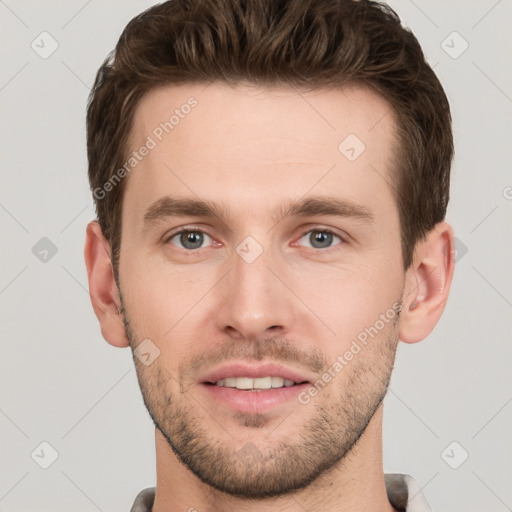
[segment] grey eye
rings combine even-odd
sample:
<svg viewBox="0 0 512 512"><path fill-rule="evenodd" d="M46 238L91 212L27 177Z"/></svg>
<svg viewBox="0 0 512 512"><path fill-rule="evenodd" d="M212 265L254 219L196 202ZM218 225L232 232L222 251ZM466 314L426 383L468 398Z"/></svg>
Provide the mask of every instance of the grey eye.
<svg viewBox="0 0 512 512"><path fill-rule="evenodd" d="M342 241L340 237L328 231L324 230L312 230L301 237L300 240L301 244L312 248L319 249L328 248L332 246L334 242L338 243Z"/></svg>
<svg viewBox="0 0 512 512"><path fill-rule="evenodd" d="M201 248L206 241L210 240L209 236L199 231L183 231L173 236L170 240L171 244L184 249L192 250Z"/></svg>

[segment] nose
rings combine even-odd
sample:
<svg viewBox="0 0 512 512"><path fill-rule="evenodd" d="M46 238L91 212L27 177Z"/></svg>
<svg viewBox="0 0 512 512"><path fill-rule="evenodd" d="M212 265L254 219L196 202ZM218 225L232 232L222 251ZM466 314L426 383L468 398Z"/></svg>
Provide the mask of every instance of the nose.
<svg viewBox="0 0 512 512"><path fill-rule="evenodd" d="M216 317L217 327L234 339L260 340L266 337L279 336L287 336L294 324L294 317L293 296L283 283L286 279L285 272L276 261L271 261L265 250L262 255L253 262L248 262L237 254L233 256L233 268L222 282Z"/></svg>

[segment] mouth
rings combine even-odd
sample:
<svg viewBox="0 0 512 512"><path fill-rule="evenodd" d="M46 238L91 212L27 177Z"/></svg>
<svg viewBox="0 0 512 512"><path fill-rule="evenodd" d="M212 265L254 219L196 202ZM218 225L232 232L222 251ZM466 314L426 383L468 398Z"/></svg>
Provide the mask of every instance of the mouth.
<svg viewBox="0 0 512 512"><path fill-rule="evenodd" d="M256 413L261 414L293 402L299 403L296 397L310 385L314 378L298 370L274 363L268 363L255 366L251 366L244 363L236 363L223 366L215 370L200 380L201 387L213 401L209 400L216 409L221 405L235 411L252 414Z"/></svg>
<svg viewBox="0 0 512 512"><path fill-rule="evenodd" d="M228 377L212 382L205 382L206 385L229 388L245 391L261 391L273 389L279 389L285 387L291 387L307 383L307 381L296 382L292 380L278 376L270 376L253 378L245 376L241 376L237 377Z"/></svg>

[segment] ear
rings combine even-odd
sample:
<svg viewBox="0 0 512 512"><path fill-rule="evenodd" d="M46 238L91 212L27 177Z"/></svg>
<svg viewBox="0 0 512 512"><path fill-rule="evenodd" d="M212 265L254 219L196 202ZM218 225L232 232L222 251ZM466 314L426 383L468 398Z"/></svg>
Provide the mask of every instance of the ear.
<svg viewBox="0 0 512 512"><path fill-rule="evenodd" d="M110 255L111 251L110 246L105 238L97 221L91 221L87 227L84 254L88 277L90 297L94 311L100 323L102 335L107 342L116 347L126 347L131 344L127 340L120 310L121 306L118 290L115 282Z"/></svg>
<svg viewBox="0 0 512 512"><path fill-rule="evenodd" d="M403 306L400 318L400 325L399 334L400 340L409 343L414 343L422 340L429 335L439 320L444 310L448 297L454 271L455 261L454 236L453 230L449 224L443 221L435 226L427 235L425 239L419 242L416 247L412 264L406 272L405 291L403 299Z"/></svg>

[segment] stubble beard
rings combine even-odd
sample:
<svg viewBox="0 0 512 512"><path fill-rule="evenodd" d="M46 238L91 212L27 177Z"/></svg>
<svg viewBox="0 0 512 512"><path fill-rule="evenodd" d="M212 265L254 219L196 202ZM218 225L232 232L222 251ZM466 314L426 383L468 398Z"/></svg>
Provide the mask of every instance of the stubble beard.
<svg viewBox="0 0 512 512"><path fill-rule="evenodd" d="M155 426L163 435L179 460L202 482L226 494L247 499L261 499L286 495L305 488L326 472L342 465L349 452L354 449L385 396L393 367L398 340L398 313L385 338L374 339L307 405L297 403L297 408L303 407L308 419L298 426L292 426L292 433L286 419L270 435L270 439L279 439L281 429L281 439L272 445L264 436L257 436L271 420L264 414L235 414L233 420L250 430L251 442L236 448L237 441L232 438L227 441L215 439L194 413L194 408L200 407L191 395L192 389L171 394L167 382L173 377L155 361L148 369L133 355L144 403ZM123 318L126 335L133 349L143 340L133 331L123 303Z"/></svg>

